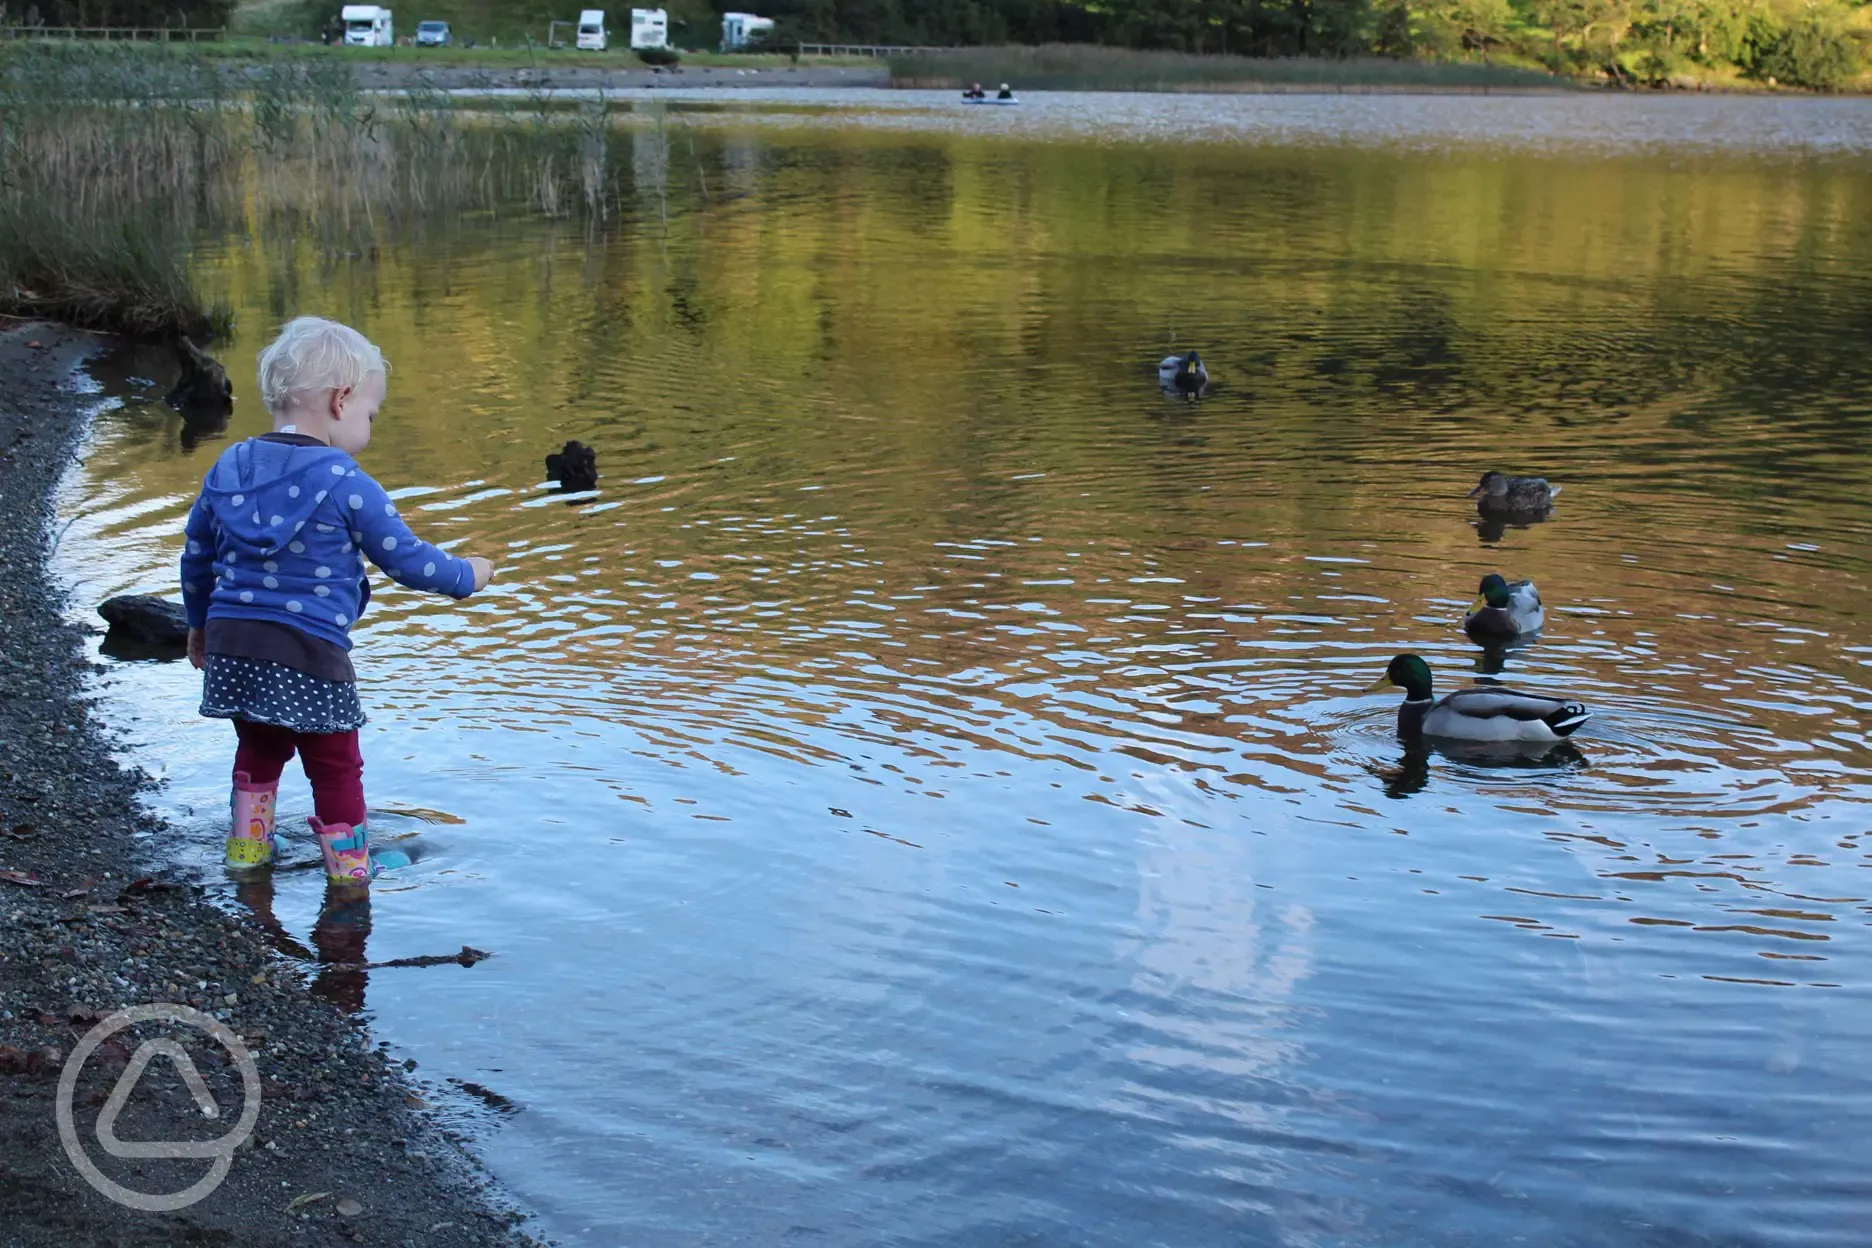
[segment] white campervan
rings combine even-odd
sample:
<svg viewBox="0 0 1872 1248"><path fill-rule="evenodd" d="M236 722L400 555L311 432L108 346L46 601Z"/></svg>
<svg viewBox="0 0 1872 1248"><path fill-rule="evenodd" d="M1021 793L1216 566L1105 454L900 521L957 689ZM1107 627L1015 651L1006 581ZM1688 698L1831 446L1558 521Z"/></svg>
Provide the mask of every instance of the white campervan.
<svg viewBox="0 0 1872 1248"><path fill-rule="evenodd" d="M605 51L607 47L607 32L605 26L605 13L601 10L585 10L580 12L576 41L576 47L581 50Z"/></svg>
<svg viewBox="0 0 1872 1248"><path fill-rule="evenodd" d="M341 11L341 18L344 28L344 43L349 46L389 47L393 45L392 10L374 5L344 5Z"/></svg>
<svg viewBox="0 0 1872 1248"><path fill-rule="evenodd" d="M668 46L668 23L666 9L631 9L630 47L634 49L664 48Z"/></svg>
<svg viewBox="0 0 1872 1248"><path fill-rule="evenodd" d="M774 20L747 13L729 12L723 14L721 50L725 52L735 51L746 47L774 29Z"/></svg>

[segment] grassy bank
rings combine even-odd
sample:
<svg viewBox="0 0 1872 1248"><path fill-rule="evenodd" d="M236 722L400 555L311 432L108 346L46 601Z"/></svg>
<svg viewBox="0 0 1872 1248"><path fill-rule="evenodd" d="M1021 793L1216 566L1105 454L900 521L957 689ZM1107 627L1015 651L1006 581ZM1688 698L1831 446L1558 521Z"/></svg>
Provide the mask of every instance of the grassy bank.
<svg viewBox="0 0 1872 1248"><path fill-rule="evenodd" d="M1315 89L1443 89L1466 90L1559 88L1570 84L1544 70L1508 64L1366 57L1341 59L1214 56L1081 45L967 49L894 58L890 63L894 81L924 85L1009 82L1022 89L1166 91L1249 90L1260 88Z"/></svg>
<svg viewBox="0 0 1872 1248"><path fill-rule="evenodd" d="M314 42L281 42L259 37L234 36L220 42L167 45L170 55L185 57L192 54L214 59L262 63L323 58L355 64L404 64L420 67L481 68L495 69L572 67L610 69L644 69L647 64L632 51L614 47L602 52L582 51L568 47L549 49L543 43L505 42L500 46L424 48L401 46L382 48L330 46ZM797 66L845 67L878 65L875 59L863 57L798 57L776 54L725 54L703 51L682 54L681 65L696 68L781 68Z"/></svg>

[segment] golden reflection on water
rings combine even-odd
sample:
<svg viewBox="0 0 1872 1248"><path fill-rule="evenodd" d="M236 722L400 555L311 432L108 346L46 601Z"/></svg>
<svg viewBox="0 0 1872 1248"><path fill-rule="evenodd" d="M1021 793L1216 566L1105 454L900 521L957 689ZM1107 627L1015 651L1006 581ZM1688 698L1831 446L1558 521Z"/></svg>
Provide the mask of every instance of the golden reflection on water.
<svg viewBox="0 0 1872 1248"><path fill-rule="evenodd" d="M359 633L374 804L430 807L457 819L372 941L421 932L522 950L475 981L504 1012L565 1008L602 1033L618 1000L731 1064L742 1042L703 1023L752 1009L770 1036L805 1028L790 1076L818 1097L815 1017L870 1055L899 1053L911 1016L945 1077L1041 1112L1003 1073L1034 1026L1033 1089L1076 1071L1088 1103L1225 1153L1170 1180L1139 1159L1125 1182L1164 1187L1190 1236L1250 1173L1277 1224L1327 1188L1288 1147L1436 1149L1385 1124L1452 1111L1387 1101L1475 1080L1494 1117L1555 1110L1507 1072L1569 1088L1569 1052L1620 1053L1678 1113L1679 1080L1753 1061L1742 1033L1700 1031L1686 1012L1740 1027L1765 986L1865 989L1865 936L1867 441L1872 432L1872 167L1850 160L1101 144L719 125L621 130L608 149L624 212L603 223L543 222L522 206L394 230L368 251L315 224L274 222L216 241L203 271L238 307L236 436L264 427L244 366L284 317L313 310L359 324L393 360L391 391L366 461L421 532L502 564L494 590L461 606L383 589ZM217 442L183 451L173 416L136 398L105 418L81 485L82 594L166 584L184 510ZM1597 715L1566 752L1511 761L1397 744L1390 701L1356 694L1401 649L1425 653L1443 690L1487 678L1576 693ZM1457 627L1481 574L1537 579L1550 617L1538 644L1489 659ZM1490 534L1463 497L1487 467L1546 473L1565 488L1549 521ZM208 730L183 726L163 745L172 801L210 808L225 762ZM579 947L581 924L637 932L691 977L674 997L652 971ZM611 1139L546 1072L499 1085L559 1131ZM119 669L147 736L188 717L185 678ZM543 488L542 456L574 437L598 449L597 497L570 501ZM650 1048L641 1060L671 1096L775 1097ZM1157 391L1156 359L1198 346L1216 383L1193 405ZM1826 1085L1838 1018L1791 1005L1808 1075ZM1639 1148L1609 1121L1587 1131L1628 1157L1634 1191L1677 1154ZM386 1011L419 1044L432 989L401 979ZM562 1175L540 1187L575 1219L619 1216ZM1816 1166L1813 1193L1838 1176L1773 1114L1755 1128ZM604 1111L627 1123L676 1112L642 1088ZM1781 1191L1760 1196L1761 1219L1828 1220ZM507 1129L515 1174L535 1176L523 1116ZM942 1167L943 1129L923 1157L899 1140L891 1165ZM1008 1018L1009 1040L984 1038L975 1009ZM1678 1045L1683 1071L1652 1070L1657 1045ZM1667 1193L1659 1215L1700 1223ZM1543 1021L1500 1022L1497 1001Z"/></svg>

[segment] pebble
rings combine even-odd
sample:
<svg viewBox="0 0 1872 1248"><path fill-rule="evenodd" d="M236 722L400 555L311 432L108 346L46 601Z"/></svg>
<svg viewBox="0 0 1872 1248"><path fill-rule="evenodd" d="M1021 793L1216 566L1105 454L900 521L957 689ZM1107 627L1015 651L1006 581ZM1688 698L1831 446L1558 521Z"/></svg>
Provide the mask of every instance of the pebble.
<svg viewBox="0 0 1872 1248"><path fill-rule="evenodd" d="M278 1244L277 1208L253 1196L288 1178L302 1190L343 1192L370 1216L355 1227L329 1206L306 1209L292 1231L293 1244L409 1241L438 1246L533 1244L506 1203L476 1190L483 1172L403 1100L419 1085L372 1045L362 1022L310 993L304 968L245 912L221 910L200 887L148 855L182 832L152 826L138 803L149 778L115 763L104 726L90 718L85 633L67 622L45 579L51 492L71 460L92 396L59 390L67 360L91 339L52 326L33 327L50 367L34 378L19 367L28 340L0 325L0 447L10 448L0 476L0 668L0 742L60 741L57 749L7 750L0 762L0 947L0 1139L5 1141L0 1221L8 1248L147 1241L148 1217L95 1196L62 1157L52 1105L63 1057L98 1020L127 1005L184 1000L215 1015L244 1036L262 1077L262 1105L253 1148L241 1152L220 1190L178 1217L173 1241ZM220 1105L241 1104L241 1074L217 1043L181 1027L176 1030ZM80 1104L102 1104L144 1029L133 1029L99 1047L79 1075ZM133 1093L125 1118L185 1112L199 1122L190 1096L143 1099ZM401 1161L413 1139L451 1164L414 1182ZM290 1151L276 1143L290 1116L307 1121ZM447 1222L448 1235L424 1232Z"/></svg>

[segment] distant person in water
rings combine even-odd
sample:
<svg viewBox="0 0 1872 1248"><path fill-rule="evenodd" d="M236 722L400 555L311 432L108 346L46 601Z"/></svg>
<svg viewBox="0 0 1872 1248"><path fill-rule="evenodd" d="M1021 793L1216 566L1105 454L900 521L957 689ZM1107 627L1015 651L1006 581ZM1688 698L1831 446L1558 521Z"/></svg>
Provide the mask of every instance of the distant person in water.
<svg viewBox="0 0 1872 1248"><path fill-rule="evenodd" d="M1005 82L1001 84L996 98L999 100L1014 100L1014 94L1009 84Z"/></svg>
<svg viewBox="0 0 1872 1248"><path fill-rule="evenodd" d="M980 83L976 82L962 94L964 99L986 99L986 94Z"/></svg>
<svg viewBox="0 0 1872 1248"><path fill-rule="evenodd" d="M310 820L331 882L363 886L381 869L408 863L402 854L370 852L358 731L365 722L356 687L349 634L370 599L365 557L405 587L463 598L485 587L494 571L487 559L455 557L415 537L381 487L352 458L367 446L386 390L387 365L379 349L355 329L331 321L306 316L290 322L259 357L260 392L272 416L273 432L230 446L213 465L188 517L181 568L190 661L205 674L201 715L232 720L238 740L233 769L233 827L226 845L226 864L234 869L266 866L275 858L275 801L283 767L298 753L313 790L315 816Z"/></svg>

